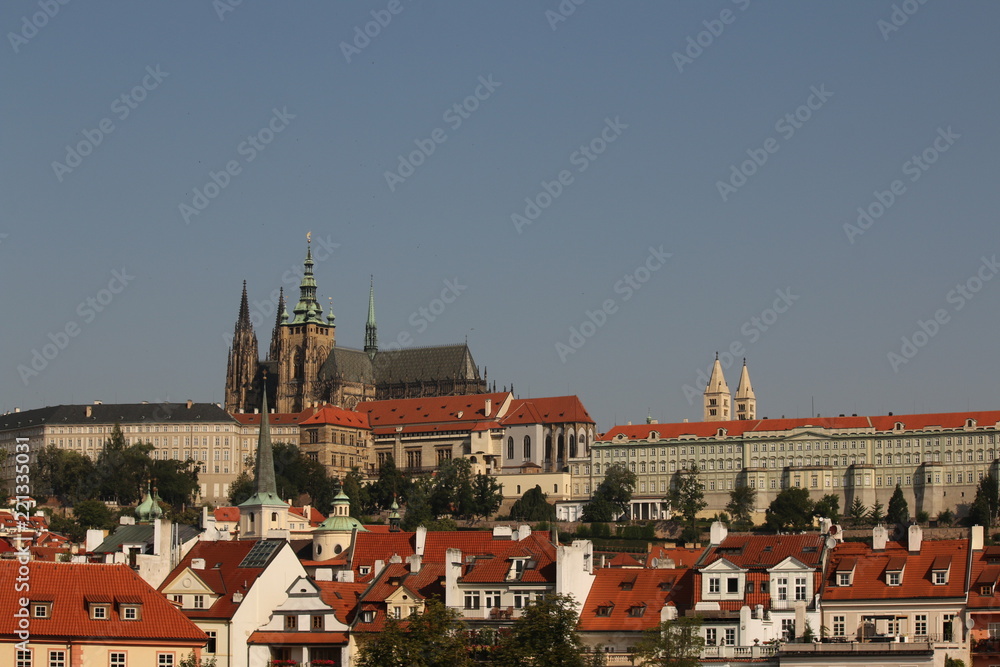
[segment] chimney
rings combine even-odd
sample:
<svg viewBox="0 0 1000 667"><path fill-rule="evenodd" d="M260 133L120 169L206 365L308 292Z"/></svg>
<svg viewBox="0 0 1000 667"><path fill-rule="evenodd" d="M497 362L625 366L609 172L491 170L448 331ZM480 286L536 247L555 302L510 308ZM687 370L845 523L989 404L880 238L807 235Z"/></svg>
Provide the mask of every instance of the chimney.
<svg viewBox="0 0 1000 667"><path fill-rule="evenodd" d="M419 556L424 556L425 549L427 530L425 526L422 525L417 527L415 537L415 554Z"/></svg>
<svg viewBox="0 0 1000 667"><path fill-rule="evenodd" d="M922 529L918 524L909 525L908 532L908 551L911 553L919 553L922 540Z"/></svg>
<svg viewBox="0 0 1000 667"><path fill-rule="evenodd" d="M193 402L190 398L186 401L186 405L187 409L191 409L193 404Z"/></svg>
<svg viewBox="0 0 1000 667"><path fill-rule="evenodd" d="M520 524L517 529L517 540L520 541L528 538L532 533L530 525L526 524Z"/></svg>
<svg viewBox="0 0 1000 667"><path fill-rule="evenodd" d="M970 534L970 549L973 551L982 550L984 547L984 527L980 525L975 525L971 527Z"/></svg>
<svg viewBox="0 0 1000 667"><path fill-rule="evenodd" d="M204 570L206 563L205 559L201 558L195 558L191 560L191 568L194 570Z"/></svg>
<svg viewBox="0 0 1000 667"><path fill-rule="evenodd" d="M316 568L314 576L316 581L331 582L334 580L333 576L333 572L332 568Z"/></svg>
<svg viewBox="0 0 1000 667"><path fill-rule="evenodd" d="M92 416L92 406L89 405L85 407L85 414L86 418L91 418Z"/></svg>
<svg viewBox="0 0 1000 667"><path fill-rule="evenodd" d="M412 554L406 558L409 568L410 572L415 574L420 572L422 564L422 557L417 554Z"/></svg>
<svg viewBox="0 0 1000 667"><path fill-rule="evenodd" d="M710 528L710 543L713 547L719 545L726 537L728 533L728 529L724 523L720 521L714 521Z"/></svg>
<svg viewBox="0 0 1000 667"><path fill-rule="evenodd" d="M487 418L491 415L492 407L492 400L488 398L485 400L484 414Z"/></svg>
<svg viewBox="0 0 1000 667"><path fill-rule="evenodd" d="M880 524L873 527L873 551L884 551L888 540L888 531L886 527Z"/></svg>

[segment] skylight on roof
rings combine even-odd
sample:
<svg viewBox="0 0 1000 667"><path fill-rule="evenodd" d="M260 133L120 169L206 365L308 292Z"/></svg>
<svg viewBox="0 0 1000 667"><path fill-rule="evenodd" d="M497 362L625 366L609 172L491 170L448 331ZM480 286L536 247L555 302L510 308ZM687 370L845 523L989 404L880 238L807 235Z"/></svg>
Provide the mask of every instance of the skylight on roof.
<svg viewBox="0 0 1000 667"><path fill-rule="evenodd" d="M278 540L262 540L257 542L239 565L240 568L260 568L265 566L273 555L283 542Z"/></svg>

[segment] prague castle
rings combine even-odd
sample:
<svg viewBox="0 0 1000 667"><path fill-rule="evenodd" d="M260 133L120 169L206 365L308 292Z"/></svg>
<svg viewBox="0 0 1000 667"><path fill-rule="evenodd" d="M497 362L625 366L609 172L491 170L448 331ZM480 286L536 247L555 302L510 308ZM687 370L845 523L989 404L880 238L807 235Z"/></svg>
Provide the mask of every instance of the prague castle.
<svg viewBox="0 0 1000 667"><path fill-rule="evenodd" d="M311 247L307 247L299 298L291 314L287 313L283 292L279 300L276 319L266 359L260 360L256 335L251 324L245 283L228 359L224 408L232 413L251 412L262 403L261 391L266 392L269 403L280 413L299 412L308 407L328 403L351 410L361 401L486 393L488 389L485 373L482 377L466 344L379 350L374 307L374 289L370 286L364 350L337 347L335 318L331 308L325 316L317 300Z"/></svg>

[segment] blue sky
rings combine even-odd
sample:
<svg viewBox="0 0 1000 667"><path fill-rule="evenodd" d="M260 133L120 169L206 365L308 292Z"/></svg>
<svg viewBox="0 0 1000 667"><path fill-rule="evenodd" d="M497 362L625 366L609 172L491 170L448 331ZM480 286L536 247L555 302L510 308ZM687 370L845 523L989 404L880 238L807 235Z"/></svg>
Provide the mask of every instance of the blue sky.
<svg viewBox="0 0 1000 667"><path fill-rule="evenodd" d="M244 278L265 324L257 329L263 352L271 331L269 294L281 285L295 294L307 231L329 248L315 269L321 301L332 299L340 345L362 346L370 274L374 274L380 341L408 334L418 346L469 341L478 364L522 397L576 393L603 429L624 421L701 419L698 374L719 351L738 350L726 375L734 391L741 357L746 355L763 417L996 409L999 384L994 343L1000 294L996 175L1000 5L987 2L762 3L758 2L482 2L96 3L15 0L0 6L2 73L0 269L5 317L0 411L72 402L222 401L227 347Z"/></svg>

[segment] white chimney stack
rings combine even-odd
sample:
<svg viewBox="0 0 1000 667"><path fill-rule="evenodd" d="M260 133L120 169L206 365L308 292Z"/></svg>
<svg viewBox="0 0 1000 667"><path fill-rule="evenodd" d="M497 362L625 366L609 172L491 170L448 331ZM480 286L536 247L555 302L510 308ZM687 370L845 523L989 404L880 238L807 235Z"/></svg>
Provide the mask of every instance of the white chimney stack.
<svg viewBox="0 0 1000 667"><path fill-rule="evenodd" d="M922 528L916 524L911 524L908 529L908 551L911 553L919 553L922 540Z"/></svg>
<svg viewBox="0 0 1000 667"><path fill-rule="evenodd" d="M878 551L884 551L886 547L888 539L888 531L886 527L880 524L873 527L873 550Z"/></svg>

